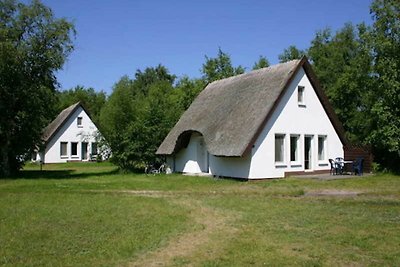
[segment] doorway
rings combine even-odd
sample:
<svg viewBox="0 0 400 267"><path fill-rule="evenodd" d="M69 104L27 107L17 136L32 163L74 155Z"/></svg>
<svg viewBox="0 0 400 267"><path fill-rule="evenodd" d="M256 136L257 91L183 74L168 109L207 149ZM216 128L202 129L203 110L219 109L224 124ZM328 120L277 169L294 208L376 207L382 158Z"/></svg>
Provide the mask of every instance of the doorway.
<svg viewBox="0 0 400 267"><path fill-rule="evenodd" d="M88 158L88 143L84 142L82 142L81 145L81 160L87 160Z"/></svg>
<svg viewBox="0 0 400 267"><path fill-rule="evenodd" d="M304 166L305 170L312 170L312 141L313 137L311 136L305 136L304 139Z"/></svg>

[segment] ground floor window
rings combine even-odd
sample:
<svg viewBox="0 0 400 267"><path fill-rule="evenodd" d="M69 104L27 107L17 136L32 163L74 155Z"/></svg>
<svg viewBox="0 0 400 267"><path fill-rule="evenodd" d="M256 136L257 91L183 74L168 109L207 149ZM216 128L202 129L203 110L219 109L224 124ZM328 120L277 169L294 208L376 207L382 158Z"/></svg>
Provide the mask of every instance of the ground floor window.
<svg viewBox="0 0 400 267"><path fill-rule="evenodd" d="M67 144L69 143L65 142L61 142L60 145L60 156L65 156L69 155L66 153L68 153L67 148Z"/></svg>
<svg viewBox="0 0 400 267"><path fill-rule="evenodd" d="M77 146L78 148L78 143L76 142L72 142L71 145L71 156L76 156L78 155L78 151Z"/></svg>
<svg viewBox="0 0 400 267"><path fill-rule="evenodd" d="M284 143L285 135L283 134L276 134L275 137L275 162L284 162Z"/></svg>
<svg viewBox="0 0 400 267"><path fill-rule="evenodd" d="M321 161L326 160L326 136L318 136L318 160Z"/></svg>
<svg viewBox="0 0 400 267"><path fill-rule="evenodd" d="M91 145L91 154L93 155L97 155L97 143L93 142Z"/></svg>
<svg viewBox="0 0 400 267"><path fill-rule="evenodd" d="M290 158L291 162L295 162L299 161L299 142L300 136L298 135L291 135L290 138Z"/></svg>

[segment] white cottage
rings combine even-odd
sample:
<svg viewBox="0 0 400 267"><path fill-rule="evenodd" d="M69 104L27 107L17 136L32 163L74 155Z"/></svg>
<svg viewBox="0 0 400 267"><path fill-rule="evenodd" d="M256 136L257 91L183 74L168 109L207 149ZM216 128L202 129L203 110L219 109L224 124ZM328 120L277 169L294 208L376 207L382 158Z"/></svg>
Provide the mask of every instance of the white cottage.
<svg viewBox="0 0 400 267"><path fill-rule="evenodd" d="M300 60L295 60L210 83L198 96L167 136L157 151L157 155L166 155L167 162L175 172L191 173L195 174L204 173L217 176L250 179L258 179L284 177L291 174L329 172L330 168L329 158L343 157L346 140L343 129L317 80L309 62L305 57Z"/></svg>
<svg viewBox="0 0 400 267"><path fill-rule="evenodd" d="M36 160L40 160L44 163L59 163L71 161L88 161L95 158L98 153L98 149L96 141L96 136L99 134L98 129L91 119L88 113L80 102L79 102L63 110L44 130L42 138L44 142L44 150L38 153Z"/></svg>

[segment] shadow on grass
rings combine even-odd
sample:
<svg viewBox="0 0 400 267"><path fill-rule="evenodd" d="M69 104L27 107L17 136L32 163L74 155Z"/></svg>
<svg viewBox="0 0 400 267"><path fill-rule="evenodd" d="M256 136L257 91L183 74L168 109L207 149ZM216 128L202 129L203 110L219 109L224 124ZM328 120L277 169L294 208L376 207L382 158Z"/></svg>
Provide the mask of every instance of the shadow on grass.
<svg viewBox="0 0 400 267"><path fill-rule="evenodd" d="M63 170L23 170L19 172L16 176L5 179L82 179L95 176L99 177L100 176L107 176L119 173L119 169L110 170L106 171L98 172L77 173L74 169L67 169Z"/></svg>

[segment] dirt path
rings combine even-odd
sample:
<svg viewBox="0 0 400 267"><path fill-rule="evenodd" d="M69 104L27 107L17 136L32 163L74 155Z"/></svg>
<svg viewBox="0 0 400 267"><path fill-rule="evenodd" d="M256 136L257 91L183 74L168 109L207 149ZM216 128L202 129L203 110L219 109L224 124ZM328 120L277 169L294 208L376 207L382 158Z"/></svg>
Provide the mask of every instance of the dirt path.
<svg viewBox="0 0 400 267"><path fill-rule="evenodd" d="M233 214L229 214L204 205L201 201L186 197L172 199L163 194L159 194L156 192L148 192L148 197L165 197L175 203L190 210L190 215L193 226L191 230L170 240L165 246L153 251L141 255L135 262L128 264L128 266L169 266L174 264L174 260L178 258L189 258L194 257L199 250L207 250L211 258L213 253L217 253L218 249L215 240L216 235L233 235L237 230L231 223L234 217ZM141 195L146 195L145 191L135 192L131 191L129 192L125 191L122 193L129 193ZM185 266L191 266L190 263Z"/></svg>

